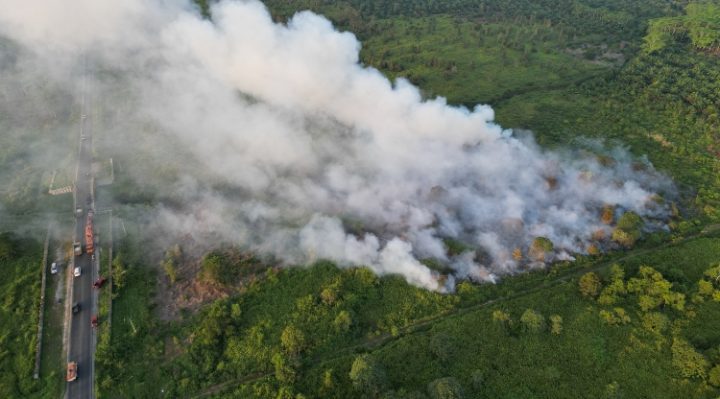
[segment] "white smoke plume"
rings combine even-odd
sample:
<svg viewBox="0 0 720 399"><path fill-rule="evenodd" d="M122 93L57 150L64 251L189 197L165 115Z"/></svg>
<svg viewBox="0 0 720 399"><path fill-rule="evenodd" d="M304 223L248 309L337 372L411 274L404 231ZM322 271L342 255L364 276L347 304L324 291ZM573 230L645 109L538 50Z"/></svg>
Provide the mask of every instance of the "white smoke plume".
<svg viewBox="0 0 720 399"><path fill-rule="evenodd" d="M599 218L602 207L609 204L650 218L663 216L664 208L652 201L653 193L670 187L650 166L635 169L626 153L614 153L615 162L605 167L586 152L548 152L537 147L529 135L517 136L493 123L493 109L482 104L471 110L448 105L443 98L423 99L418 89L405 80L389 81L378 71L359 63L360 42L350 33L336 31L327 19L309 12L299 12L286 24L275 23L259 1L220 1L211 8L211 20L203 19L189 3L178 1L152 1L42 0L22 3L0 0L0 33L22 49L13 67L62 82L75 94L84 65L90 65L86 78L90 97L104 109L104 129L112 134L112 143L128 153L146 154L154 169L126 168L136 181L152 185L152 176L170 168L174 184L165 190L175 204L158 205L154 216L165 231L202 237L209 231L221 241L242 245L263 254L271 254L292 265L327 258L343 266L366 265L379 274L401 274L412 284L438 290L452 289L454 277L493 281L498 275L514 272L521 264L510 255L515 247L526 251L533 238L543 235L555 244L555 258L567 258L569 253L584 253L597 230L609 231ZM445 239L455 239L482 250L487 256L476 256L471 252L449 256ZM448 265L453 274L444 280L419 260L431 257Z"/></svg>

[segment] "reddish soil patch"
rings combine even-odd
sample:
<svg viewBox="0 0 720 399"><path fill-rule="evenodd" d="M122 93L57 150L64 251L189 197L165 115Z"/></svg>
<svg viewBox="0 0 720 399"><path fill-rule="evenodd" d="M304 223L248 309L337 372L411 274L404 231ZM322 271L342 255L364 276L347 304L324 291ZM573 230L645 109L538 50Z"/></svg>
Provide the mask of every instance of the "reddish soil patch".
<svg viewBox="0 0 720 399"><path fill-rule="evenodd" d="M213 301L243 292L248 285L262 276L268 267L258 262L248 262L252 255L233 248L223 249L219 251L239 268L237 283L230 285L222 285L204 278L202 274L202 261L205 250L193 240L189 238L178 244L181 249L181 255L175 258L176 281L172 284L161 262L158 266L160 270L158 274L157 310L159 319L167 321L178 320L181 316L181 312L186 311L193 313L204 305Z"/></svg>

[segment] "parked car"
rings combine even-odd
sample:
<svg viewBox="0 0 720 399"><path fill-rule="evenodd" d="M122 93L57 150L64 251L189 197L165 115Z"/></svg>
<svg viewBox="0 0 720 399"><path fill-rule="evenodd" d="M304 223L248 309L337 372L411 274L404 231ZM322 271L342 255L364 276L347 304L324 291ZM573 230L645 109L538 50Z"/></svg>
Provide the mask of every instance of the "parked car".
<svg viewBox="0 0 720 399"><path fill-rule="evenodd" d="M74 268L74 277L80 277L81 275L81 268L82 267L78 266Z"/></svg>
<svg viewBox="0 0 720 399"><path fill-rule="evenodd" d="M81 307L79 303L77 302L75 302L72 307L72 313L75 314L79 313L81 309Z"/></svg>
<svg viewBox="0 0 720 399"><path fill-rule="evenodd" d="M51 274L56 274L58 271L58 266L56 262L52 262L50 270Z"/></svg>
<svg viewBox="0 0 720 399"><path fill-rule="evenodd" d="M91 326L94 328L96 328L98 324L98 317L97 315L93 315L91 319Z"/></svg>

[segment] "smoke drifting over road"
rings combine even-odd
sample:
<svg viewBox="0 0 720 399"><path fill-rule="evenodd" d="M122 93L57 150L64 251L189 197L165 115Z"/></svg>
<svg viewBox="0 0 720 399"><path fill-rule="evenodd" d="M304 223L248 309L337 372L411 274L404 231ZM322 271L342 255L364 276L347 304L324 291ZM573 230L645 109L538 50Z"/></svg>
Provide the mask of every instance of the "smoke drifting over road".
<svg viewBox="0 0 720 399"><path fill-rule="evenodd" d="M586 252L596 231L610 231L599 219L602 207L609 204L650 218L663 216L665 209L652 200L653 193L670 185L649 167L634 168L627 155L616 151L613 163L602 165L592 156L579 152L548 152L537 147L530 136L519 137L493 123L493 109L481 105L471 110L447 105L443 98L424 100L417 88L402 79L391 83L379 71L359 64L360 43L352 34L337 32L327 19L309 12L298 13L286 25L274 23L262 4L255 1L220 1L211 10L212 22L201 17L191 5L183 2L131 0L107 2L46 0L23 4L1 0L0 30L14 45L0 50L3 58L13 57L13 69L66 84L68 92L77 92L83 63L89 64L88 90L101 106L103 129L111 133L114 149L137 157L137 164L125 167L138 185L164 191L174 205L157 205L153 214L160 228L177 235L190 234L200 240L212 236L294 264L325 258L344 266L367 265L379 274L402 274L410 283L433 289L451 289L454 278L486 280L517 270L522 261L511 255L517 247L524 254L535 237L547 237L556 245L548 260ZM437 258L453 270L453 277L444 282L418 259ZM448 255L446 239L459 240L484 252ZM163 176L172 176L172 186L156 186Z"/></svg>

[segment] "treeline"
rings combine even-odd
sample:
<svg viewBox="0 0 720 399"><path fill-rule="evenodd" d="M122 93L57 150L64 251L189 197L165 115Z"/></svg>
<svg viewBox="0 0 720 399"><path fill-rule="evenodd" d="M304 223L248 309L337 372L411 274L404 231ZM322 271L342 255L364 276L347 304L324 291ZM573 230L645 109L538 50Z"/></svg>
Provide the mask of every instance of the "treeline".
<svg viewBox="0 0 720 399"><path fill-rule="evenodd" d="M303 0L299 1L277 0L264 0L278 18L287 18L299 9L310 9L326 13L343 27L349 27L354 20L353 14L364 18L418 17L439 14L448 14L470 19L481 19L487 21L514 20L518 23L529 19L535 21L545 21L570 27L579 35L594 34L602 35L615 40L626 40L643 35L647 19L676 14L681 10L677 3L658 0L602 0L451 0L447 1L433 0L398 0L392 1L370 0L348 0L344 1L324 0Z"/></svg>

